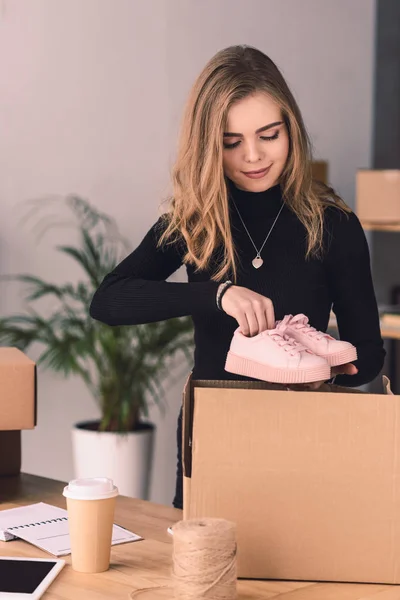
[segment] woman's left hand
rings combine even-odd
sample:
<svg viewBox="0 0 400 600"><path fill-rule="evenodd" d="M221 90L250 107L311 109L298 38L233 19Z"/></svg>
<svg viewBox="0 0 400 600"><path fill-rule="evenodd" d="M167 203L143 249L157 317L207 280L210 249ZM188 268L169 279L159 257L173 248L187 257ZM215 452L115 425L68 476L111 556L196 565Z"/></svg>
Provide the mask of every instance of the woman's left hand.
<svg viewBox="0 0 400 600"><path fill-rule="evenodd" d="M336 367L332 367L331 373L334 378L337 375L354 375L358 373L358 370L353 363L348 363ZM325 381L320 381L303 384L296 384L288 386L289 389L297 391L302 391L308 390L313 391L318 390Z"/></svg>

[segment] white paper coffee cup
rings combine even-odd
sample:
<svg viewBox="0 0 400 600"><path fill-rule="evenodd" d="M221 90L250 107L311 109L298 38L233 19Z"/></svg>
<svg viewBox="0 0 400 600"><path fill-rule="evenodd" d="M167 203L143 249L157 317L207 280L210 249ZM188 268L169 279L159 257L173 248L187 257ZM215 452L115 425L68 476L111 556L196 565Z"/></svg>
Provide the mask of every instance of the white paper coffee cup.
<svg viewBox="0 0 400 600"><path fill-rule="evenodd" d="M72 562L72 566L74 570L87 573L95 573L104 571L109 568L115 505L118 489L109 478L89 478L72 480L64 489L63 494L66 498L67 504Z"/></svg>

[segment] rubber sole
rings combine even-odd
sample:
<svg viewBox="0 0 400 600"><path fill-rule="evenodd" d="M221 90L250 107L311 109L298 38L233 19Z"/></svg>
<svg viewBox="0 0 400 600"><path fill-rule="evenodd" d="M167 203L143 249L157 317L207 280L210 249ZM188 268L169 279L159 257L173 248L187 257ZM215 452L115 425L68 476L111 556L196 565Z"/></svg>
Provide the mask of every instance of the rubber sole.
<svg viewBox="0 0 400 600"><path fill-rule="evenodd" d="M328 363L322 365L311 369L279 369L238 356L229 351L227 355L225 366L225 371L273 383L293 384L300 383L308 383L316 381L325 381L331 377L331 369Z"/></svg>
<svg viewBox="0 0 400 600"><path fill-rule="evenodd" d="M331 367L342 365L353 362L353 361L357 360L357 351L355 347L352 347L337 353L329 356L323 356Z"/></svg>

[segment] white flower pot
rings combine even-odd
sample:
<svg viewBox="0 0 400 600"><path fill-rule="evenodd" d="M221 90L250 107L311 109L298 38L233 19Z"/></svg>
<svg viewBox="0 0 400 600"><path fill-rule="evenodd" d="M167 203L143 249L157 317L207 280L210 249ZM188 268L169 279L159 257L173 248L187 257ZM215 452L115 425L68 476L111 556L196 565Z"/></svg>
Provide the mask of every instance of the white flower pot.
<svg viewBox="0 0 400 600"><path fill-rule="evenodd" d="M72 438L75 478L100 477L107 477L112 479L119 490L119 494L148 500L153 453L154 439L154 424L142 424L142 428L136 431L127 433L97 432L98 421L89 421L76 424L72 431Z"/></svg>

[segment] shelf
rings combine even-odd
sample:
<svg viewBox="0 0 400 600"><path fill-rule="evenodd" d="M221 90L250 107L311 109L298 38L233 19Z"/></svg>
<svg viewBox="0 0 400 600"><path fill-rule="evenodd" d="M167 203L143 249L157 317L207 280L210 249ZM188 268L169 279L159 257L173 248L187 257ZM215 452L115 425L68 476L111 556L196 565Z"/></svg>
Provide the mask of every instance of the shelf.
<svg viewBox="0 0 400 600"><path fill-rule="evenodd" d="M381 328L381 332L382 338L393 339L395 339L400 340L400 328L391 328L386 326L382 326Z"/></svg>
<svg viewBox="0 0 400 600"><path fill-rule="evenodd" d="M384 224L368 222L362 221L361 223L364 230L371 231L397 232L400 232L400 223L388 224Z"/></svg>
<svg viewBox="0 0 400 600"><path fill-rule="evenodd" d="M395 339L400 340L400 327L390 327L383 325L381 325L381 334L382 338L391 339ZM329 330L337 331L337 327L336 320L337 319L331 318L329 322L328 329Z"/></svg>

